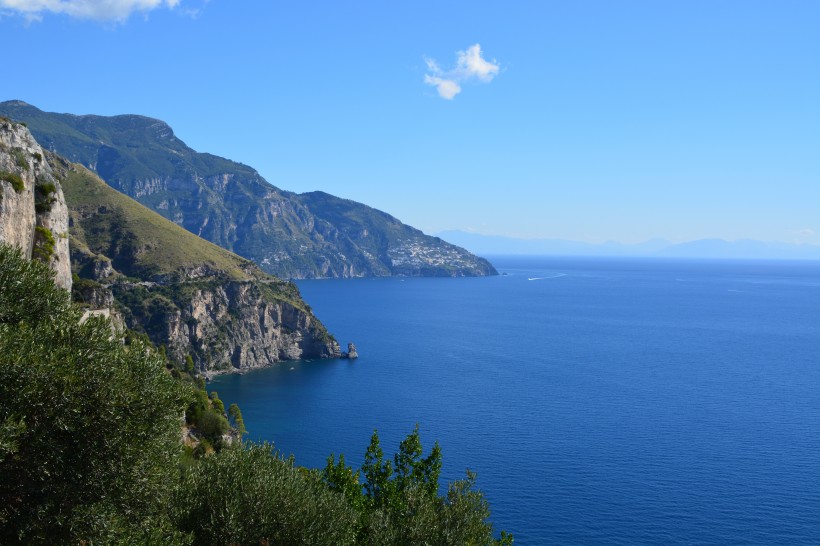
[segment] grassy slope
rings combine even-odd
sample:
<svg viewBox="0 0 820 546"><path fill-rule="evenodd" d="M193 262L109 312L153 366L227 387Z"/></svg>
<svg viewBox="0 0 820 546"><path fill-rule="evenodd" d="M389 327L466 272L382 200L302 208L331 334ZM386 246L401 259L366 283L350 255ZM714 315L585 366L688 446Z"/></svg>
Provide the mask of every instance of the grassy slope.
<svg viewBox="0 0 820 546"><path fill-rule="evenodd" d="M162 280L160 284L152 285L124 282L119 274L106 280L112 290L118 310L122 313L129 328L146 333L155 344L164 344L167 318L179 310L187 308L192 297L201 290L215 291L236 282L253 284L250 295L259 294L263 300L271 303L284 302L312 316L311 308L303 301L296 285L265 273L253 263L194 235L127 196L114 190L88 169L49 153L47 157L61 183L73 222L71 227L72 265L76 272L84 276L82 262L74 259L76 253L108 258L116 271L138 280ZM222 317L216 332L209 333L202 345L189 349L195 361L206 369L212 369L218 364L213 355L237 325L232 322L236 317ZM311 330L304 335L332 338L321 323L313 318ZM204 268L208 270L204 275L190 278L189 272L195 268ZM169 356L181 362L183 355L170 352Z"/></svg>
<svg viewBox="0 0 820 546"><path fill-rule="evenodd" d="M65 197L75 219L72 234L75 243L91 250L112 257L111 246L117 246L118 233L128 234L128 244L133 249L134 271L142 274L165 275L202 266L222 272L229 278L237 280L263 279L268 277L251 262L198 237L143 206L129 197L114 190L93 173L80 165L63 163L57 166L64 171L63 186ZM120 240L119 248L126 245Z"/></svg>

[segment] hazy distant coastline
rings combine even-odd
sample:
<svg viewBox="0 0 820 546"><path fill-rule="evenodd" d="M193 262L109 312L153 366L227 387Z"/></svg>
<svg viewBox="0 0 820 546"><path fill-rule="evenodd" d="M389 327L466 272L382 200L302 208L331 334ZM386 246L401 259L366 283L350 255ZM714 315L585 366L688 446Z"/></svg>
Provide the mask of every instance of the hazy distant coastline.
<svg viewBox="0 0 820 546"><path fill-rule="evenodd" d="M628 244L612 241L597 244L559 239L523 239L510 237L486 235L455 230L437 232L438 237L448 242L462 247L473 253L480 255L533 255L588 256L659 257L742 259L783 259L820 260L820 245L761 241L746 239L731 241L720 239L702 239L681 243L673 243L664 239L653 239L640 243Z"/></svg>

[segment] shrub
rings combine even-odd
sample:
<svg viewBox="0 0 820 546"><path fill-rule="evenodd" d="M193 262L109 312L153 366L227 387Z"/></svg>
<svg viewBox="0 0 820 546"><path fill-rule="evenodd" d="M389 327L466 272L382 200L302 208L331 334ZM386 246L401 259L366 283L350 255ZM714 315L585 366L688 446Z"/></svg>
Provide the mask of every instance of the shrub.
<svg viewBox="0 0 820 546"><path fill-rule="evenodd" d="M47 228L37 226L35 229L35 238L34 247L32 252L32 256L44 262L49 261L54 252L55 240L51 231Z"/></svg>
<svg viewBox="0 0 820 546"><path fill-rule="evenodd" d="M204 389L194 389L191 395L189 404L186 410L186 420L188 424L195 425L201 417L210 407L208 396Z"/></svg>
<svg viewBox="0 0 820 546"><path fill-rule="evenodd" d="M36 186L36 191L40 193L44 196L46 196L52 193L56 193L56 185L50 182L46 183L40 184Z"/></svg>
<svg viewBox="0 0 820 546"><path fill-rule="evenodd" d="M26 153L21 149L17 148L12 151L15 161L16 165L24 170L28 171L30 168L29 164L27 160Z"/></svg>
<svg viewBox="0 0 820 546"><path fill-rule="evenodd" d="M51 183L52 182L40 183L39 176L35 186L35 209L37 213L41 214L49 211L56 199L53 195L57 190L55 184Z"/></svg>
<svg viewBox="0 0 820 546"><path fill-rule="evenodd" d="M196 426L197 430L215 447L221 444L222 438L229 430L229 425L226 418L222 415L210 410L206 410L197 421Z"/></svg>
<svg viewBox="0 0 820 546"><path fill-rule="evenodd" d="M18 193L22 192L25 188L24 182L20 176L15 173L13 173L6 171L0 171L0 180L2 180L10 183L13 189Z"/></svg>

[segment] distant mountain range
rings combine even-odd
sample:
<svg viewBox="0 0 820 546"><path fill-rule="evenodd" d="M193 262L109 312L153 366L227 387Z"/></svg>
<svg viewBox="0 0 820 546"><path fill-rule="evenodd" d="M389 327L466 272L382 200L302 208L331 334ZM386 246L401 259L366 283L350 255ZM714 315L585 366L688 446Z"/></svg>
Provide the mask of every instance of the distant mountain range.
<svg viewBox="0 0 820 546"><path fill-rule="evenodd" d="M613 241L597 244L558 239L523 239L499 236L484 235L456 230L439 232L437 235L446 241L482 255L500 255L509 254L532 255L581 256L613 256L700 258L731 259L807 259L820 260L820 245L768 242L744 239L732 241L720 239L704 239L675 244L663 239L653 239L637 244L625 244Z"/></svg>
<svg viewBox="0 0 820 546"><path fill-rule="evenodd" d="M474 276L497 274L491 264L459 247L427 235L387 214L362 204L319 192L296 194L270 185L254 168L214 155L196 152L175 136L172 128L162 121L137 115L106 116L63 114L44 112L22 101L0 102L0 115L25 123L43 147L92 170L108 184L189 231L255 262L267 272L286 278L389 276ZM214 131L231 131L230 125L215 118Z"/></svg>

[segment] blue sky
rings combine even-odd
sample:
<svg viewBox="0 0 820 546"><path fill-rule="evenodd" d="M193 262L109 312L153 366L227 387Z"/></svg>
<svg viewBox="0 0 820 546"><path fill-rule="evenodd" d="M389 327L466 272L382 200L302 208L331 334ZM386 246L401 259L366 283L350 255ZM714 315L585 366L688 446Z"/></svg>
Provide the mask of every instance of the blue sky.
<svg viewBox="0 0 820 546"><path fill-rule="evenodd" d="M6 46L0 100L22 99L48 111L104 114L137 113L165 119L190 146L254 166L274 185L297 192L321 190L376 206L427 232L458 228L498 235L634 242L657 236L679 241L708 237L820 242L820 3L814 1L560 2L350 2L187 0L0 0L0 33ZM448 100L424 79L456 84L461 91Z"/></svg>

